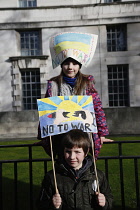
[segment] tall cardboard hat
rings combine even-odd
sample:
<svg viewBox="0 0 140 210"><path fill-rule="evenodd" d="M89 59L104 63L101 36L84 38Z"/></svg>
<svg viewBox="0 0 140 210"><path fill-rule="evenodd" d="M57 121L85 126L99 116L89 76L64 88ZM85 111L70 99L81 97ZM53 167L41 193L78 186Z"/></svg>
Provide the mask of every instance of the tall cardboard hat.
<svg viewBox="0 0 140 210"><path fill-rule="evenodd" d="M53 68L55 68L60 65L64 61L68 58L70 57L76 60L80 63L86 67L87 67L90 62L92 59L96 49L97 41L98 36L94 34L83 33L75 32L63 32L65 33L60 33L50 38L50 49L52 60L52 64Z"/></svg>

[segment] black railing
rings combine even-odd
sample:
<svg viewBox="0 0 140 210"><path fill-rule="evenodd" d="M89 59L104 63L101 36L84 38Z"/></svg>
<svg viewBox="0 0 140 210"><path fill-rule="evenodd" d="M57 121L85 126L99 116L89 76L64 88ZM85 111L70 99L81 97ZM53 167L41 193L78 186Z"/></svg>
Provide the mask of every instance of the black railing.
<svg viewBox="0 0 140 210"><path fill-rule="evenodd" d="M119 173L120 177L121 195L121 209L123 210L127 210L128 207L126 207L125 200L124 180L124 173L123 160L134 160L134 169L135 185L133 189L136 193L136 204L134 208L132 209L135 209L140 210L140 184L139 180L140 174L140 167L138 172L138 158L140 161L140 155L137 155L124 156L122 150L122 144L128 144L134 143L132 144L139 143L140 143L140 140L132 140L130 141L119 141L109 142L106 144L118 144L118 156L103 156L98 158L100 161L101 159L105 160L105 173L108 180L109 180L108 171L109 170L108 165L108 160L118 159L119 161ZM138 153L140 154L140 152ZM128 191L127 193L129 193ZM128 209L130 210L130 208ZM131 183L131 180L130 181Z"/></svg>
<svg viewBox="0 0 140 210"><path fill-rule="evenodd" d="M19 205L19 201L18 196L19 198L18 179L18 168L20 163L29 163L29 168L30 169L24 173L28 173L29 170L29 176L28 175L29 180L28 187L26 194L28 190L29 196L29 200L27 203L28 207L25 208L31 210L36 210L35 203L35 199L33 176L34 178L33 167L33 163L43 163L43 167L42 178L47 171L48 170L48 166L47 164L52 160L49 158L33 158L33 148L37 146L38 145L32 144L24 144L22 145L0 145L0 150L2 149L13 148L22 148L20 147L28 148L28 157L24 159L4 160L0 160L0 210L22 210L22 209ZM140 184L139 180L140 174L139 168L138 161L140 161L140 155L131 156L124 156L122 153L122 145L130 143L139 144L140 140L135 141L135 140L131 141L115 141L111 143L104 143L107 144L117 144L118 146L118 154L114 156L101 156L98 158L99 162L102 160L104 161L104 168L107 179L110 181L110 176L111 176L109 172L110 170L109 164L109 160L118 160L119 162L119 171L118 171L120 183L121 204L118 208L114 207L113 209L119 209L126 210L128 209L125 203L125 194L129 194L129 192L125 191L124 186L124 173L123 160L133 160L134 162L134 168L135 186L133 186L133 191L135 191L135 204L133 208L128 208L130 209L135 209L140 210L140 197L139 199L140 193ZM8 195L5 191L4 186L4 180L3 167L7 164L12 164L14 165L13 170L13 180L12 201L4 197ZM11 206L9 209L6 206L5 202L12 202ZM7 186L8 190L12 186ZM40 185L39 187L38 185L38 189L37 191L39 192ZM27 202L23 199L22 203L23 202ZM116 188L118 187L117 185Z"/></svg>

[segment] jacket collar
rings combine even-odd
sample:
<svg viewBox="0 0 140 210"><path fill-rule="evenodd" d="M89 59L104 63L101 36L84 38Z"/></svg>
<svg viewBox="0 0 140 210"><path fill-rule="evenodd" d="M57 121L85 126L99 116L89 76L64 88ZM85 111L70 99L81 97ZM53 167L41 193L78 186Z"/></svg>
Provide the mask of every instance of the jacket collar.
<svg viewBox="0 0 140 210"><path fill-rule="evenodd" d="M73 178L78 180L79 178L86 177L87 173L88 175L93 174L94 174L94 166L92 157L88 155L89 156L86 156L83 162L83 164L82 168L78 169L80 170L75 170L66 163L65 160L61 160L63 161L59 162L60 161L56 162L56 167L57 171L66 175L67 177L67 175Z"/></svg>

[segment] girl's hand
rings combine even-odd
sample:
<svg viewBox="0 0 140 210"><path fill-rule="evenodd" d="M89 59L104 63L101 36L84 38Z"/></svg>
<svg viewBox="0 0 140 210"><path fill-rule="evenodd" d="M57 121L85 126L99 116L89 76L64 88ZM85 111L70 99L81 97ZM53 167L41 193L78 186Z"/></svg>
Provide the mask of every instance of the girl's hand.
<svg viewBox="0 0 140 210"><path fill-rule="evenodd" d="M59 193L56 193L53 197L52 199L54 207L57 209L59 209L59 208L61 205L62 201L61 197Z"/></svg>
<svg viewBox="0 0 140 210"><path fill-rule="evenodd" d="M108 139L104 137L100 137L101 143L102 144L105 142L113 142L115 140Z"/></svg>
<svg viewBox="0 0 140 210"><path fill-rule="evenodd" d="M96 193L97 197L97 199L99 206L104 207L106 202L106 200L104 194L100 193Z"/></svg>

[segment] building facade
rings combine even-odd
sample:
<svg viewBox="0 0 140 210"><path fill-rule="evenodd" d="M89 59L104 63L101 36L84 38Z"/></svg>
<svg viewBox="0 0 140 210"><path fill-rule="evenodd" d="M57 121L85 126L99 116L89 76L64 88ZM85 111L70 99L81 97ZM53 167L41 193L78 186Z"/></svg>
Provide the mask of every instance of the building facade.
<svg viewBox="0 0 140 210"><path fill-rule="evenodd" d="M37 103L36 99L44 97L46 89L46 80L56 75L60 72L60 66L53 71L49 48L49 38L56 33L71 31L98 34L98 43L94 57L88 68L82 67L81 72L95 76L96 88L100 95L104 108L111 108L140 107L140 19L140 1L120 0L53 0L49 1L43 0L13 0L9 1L1 0L0 3L0 65L0 112L8 112L30 110L37 110Z"/></svg>

